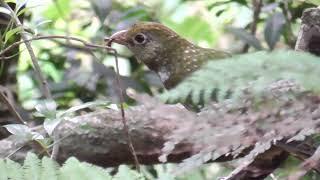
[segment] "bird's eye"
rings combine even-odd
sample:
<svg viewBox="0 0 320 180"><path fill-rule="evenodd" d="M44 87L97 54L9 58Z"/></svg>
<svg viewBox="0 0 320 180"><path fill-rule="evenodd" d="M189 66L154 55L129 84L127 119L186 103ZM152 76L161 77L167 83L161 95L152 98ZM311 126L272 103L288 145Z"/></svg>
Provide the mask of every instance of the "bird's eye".
<svg viewBox="0 0 320 180"><path fill-rule="evenodd" d="M146 37L144 34L140 33L139 33L134 37L134 41L138 44L144 44L145 43L147 38Z"/></svg>

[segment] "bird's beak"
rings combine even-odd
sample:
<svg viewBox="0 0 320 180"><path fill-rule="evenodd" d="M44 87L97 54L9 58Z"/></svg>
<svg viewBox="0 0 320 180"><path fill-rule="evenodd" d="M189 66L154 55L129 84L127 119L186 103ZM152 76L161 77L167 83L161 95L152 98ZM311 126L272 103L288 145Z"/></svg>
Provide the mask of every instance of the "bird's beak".
<svg viewBox="0 0 320 180"><path fill-rule="evenodd" d="M127 34L127 30L124 30L117 32L112 35L112 36L105 39L110 46L112 42L113 42L123 45L127 45L127 37L126 39Z"/></svg>

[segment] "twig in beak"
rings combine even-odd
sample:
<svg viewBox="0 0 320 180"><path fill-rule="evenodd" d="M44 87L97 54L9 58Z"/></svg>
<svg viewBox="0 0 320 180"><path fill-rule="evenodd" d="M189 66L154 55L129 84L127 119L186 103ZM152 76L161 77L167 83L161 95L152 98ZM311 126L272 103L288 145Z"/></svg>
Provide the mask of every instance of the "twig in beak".
<svg viewBox="0 0 320 180"><path fill-rule="evenodd" d="M120 101L120 106L122 121L124 128L124 132L127 137L127 141L129 148L129 149L131 152L134 160L135 166L138 172L140 172L140 166L139 162L135 149L133 145L132 140L127 122L125 115L124 106L123 107L124 102L123 91L121 87L121 82L120 78L119 69L118 57L116 49L111 48L112 43L114 39L112 37L110 38L106 38L104 39L106 42L107 47L106 48L107 51L113 51L114 53L115 60L116 66L116 74L117 72L116 80L119 91L118 92L119 97Z"/></svg>

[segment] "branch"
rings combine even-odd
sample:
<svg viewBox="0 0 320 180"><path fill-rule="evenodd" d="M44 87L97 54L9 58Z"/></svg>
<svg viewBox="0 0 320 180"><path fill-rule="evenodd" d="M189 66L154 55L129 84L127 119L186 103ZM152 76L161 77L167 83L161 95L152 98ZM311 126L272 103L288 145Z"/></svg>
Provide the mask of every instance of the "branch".
<svg viewBox="0 0 320 180"><path fill-rule="evenodd" d="M49 40L51 40L61 46L64 47L77 50L80 51L86 52L92 54L92 50L96 50L97 49L98 51L98 48L89 48L86 46L74 44L70 44L70 42L67 43L59 41L60 40L56 39L49 38ZM126 58L127 59L131 57L129 56L127 56L122 54L118 54L117 53L118 57ZM107 54L110 55L114 56L114 53L110 51L107 51ZM42 34L41 36L43 36ZM73 38L75 38L74 36ZM91 44L90 42L89 44ZM106 48L105 46L104 48Z"/></svg>
<svg viewBox="0 0 320 180"><path fill-rule="evenodd" d="M123 132L123 125L121 121L121 116L118 111L110 109L75 117L69 121L65 121L57 127L56 132L62 140L59 143L60 151L56 159L61 163L71 156L75 156L80 160L107 167L119 165L124 163L133 164L134 162L126 140L126 136ZM126 115L133 144L140 162L144 164L152 164L159 163L158 157L161 155L161 150L164 143L171 132L185 122L183 117L185 113L190 114L187 110L176 105L161 105L152 107L144 105L134 107L126 110ZM0 141L0 158L5 157L20 147L27 142L16 143L17 140L10 137ZM181 144L169 158L170 162L178 162L192 154L192 145L186 142L186 144ZM23 159L25 154L30 150L25 148L12 155L12 159L19 160Z"/></svg>
<svg viewBox="0 0 320 180"><path fill-rule="evenodd" d="M4 54L12 49L13 49L19 46L20 44L37 40L50 39L63 39L77 41L83 44L85 46L84 50L85 49L89 51L93 49L97 49L97 48L110 50L113 49L106 46L100 45L98 45L94 44L86 42L86 41L79 38L67 36L57 35L40 35L42 36L38 36L19 41L12 44L2 51L0 53L0 57L4 55ZM113 53L112 55L114 55Z"/></svg>

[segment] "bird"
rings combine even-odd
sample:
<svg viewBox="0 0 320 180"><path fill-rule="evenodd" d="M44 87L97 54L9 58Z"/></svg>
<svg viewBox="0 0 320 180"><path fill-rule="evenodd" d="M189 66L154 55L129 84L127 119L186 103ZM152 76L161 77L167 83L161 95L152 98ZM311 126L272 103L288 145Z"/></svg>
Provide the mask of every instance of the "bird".
<svg viewBox="0 0 320 180"><path fill-rule="evenodd" d="M129 29L119 31L110 36L108 39L110 47L112 42L126 46L140 62L144 63L150 70L156 72L167 90L175 87L193 72L201 68L201 66L210 60L221 59L232 56L228 53L223 51L208 48L204 48L197 45L180 36L173 30L160 23L154 22L141 22L133 24Z"/></svg>

